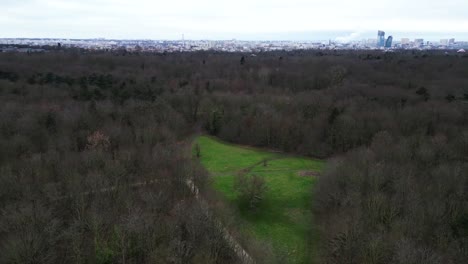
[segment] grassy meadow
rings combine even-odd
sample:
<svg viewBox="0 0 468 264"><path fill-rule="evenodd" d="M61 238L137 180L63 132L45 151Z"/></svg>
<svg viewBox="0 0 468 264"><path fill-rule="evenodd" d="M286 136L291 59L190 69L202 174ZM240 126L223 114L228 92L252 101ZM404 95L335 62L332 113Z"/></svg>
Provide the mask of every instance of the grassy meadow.
<svg viewBox="0 0 468 264"><path fill-rule="evenodd" d="M200 160L202 164L211 174L213 188L223 194L227 202L238 207L241 215L247 224L243 226L243 232L249 232L262 241L271 242L275 249L285 254L291 263L304 263L312 256L310 250L316 238L310 236L312 224L311 204L312 200L312 188L316 180L316 176L324 168L324 162L320 160L294 156L253 148L230 144L207 136L199 136L193 144L198 144L200 151ZM238 194L234 189L235 175L242 172L263 177L266 181L267 189L263 199L257 209L253 210L241 207L238 198Z"/></svg>

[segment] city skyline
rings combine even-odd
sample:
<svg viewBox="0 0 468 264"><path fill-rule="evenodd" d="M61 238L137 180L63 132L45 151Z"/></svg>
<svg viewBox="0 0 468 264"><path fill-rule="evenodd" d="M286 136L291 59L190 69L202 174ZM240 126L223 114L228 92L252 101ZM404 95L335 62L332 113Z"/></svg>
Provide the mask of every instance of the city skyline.
<svg viewBox="0 0 468 264"><path fill-rule="evenodd" d="M464 11L468 9L468 1L452 0L443 2L415 0L410 3L400 0L372 2L367 0L353 1L339 1L332 3L321 1L292 0L287 2L262 0L251 3L246 0L221 2L212 0L192 1L157 1L137 0L132 2L120 0L89 0L75 1L41 0L3 0L0 4L3 10L0 19L1 32L0 38L89 38L126 39L180 39L184 33L186 39L206 39L210 40L223 39L258 40L323 40L330 39L343 42L363 39L374 38L378 29L389 33L397 40L404 38L422 38L433 41L448 38L455 38L459 40L468 40L468 17Z"/></svg>

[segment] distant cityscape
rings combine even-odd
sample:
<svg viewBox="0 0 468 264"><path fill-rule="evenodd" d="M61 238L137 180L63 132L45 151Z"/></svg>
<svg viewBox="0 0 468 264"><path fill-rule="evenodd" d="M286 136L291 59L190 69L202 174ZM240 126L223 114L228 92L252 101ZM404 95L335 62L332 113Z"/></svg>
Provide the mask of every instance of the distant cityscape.
<svg viewBox="0 0 468 264"><path fill-rule="evenodd" d="M375 38L343 42L333 40L315 41L259 41L229 40L185 40L183 37L179 40L128 40L106 39L102 38L94 39L73 39L51 38L0 38L0 52L47 52L51 47L66 48L74 48L97 51L117 51L140 52L179 52L202 51L245 52L251 52L278 51L283 50L287 51L298 50L379 50L390 52L397 50L452 50L459 53L465 53L468 46L468 41L458 41L454 38L444 39L440 39L440 41L426 41L421 38L414 39L404 38L395 41L392 35L385 37L385 32L379 29Z"/></svg>

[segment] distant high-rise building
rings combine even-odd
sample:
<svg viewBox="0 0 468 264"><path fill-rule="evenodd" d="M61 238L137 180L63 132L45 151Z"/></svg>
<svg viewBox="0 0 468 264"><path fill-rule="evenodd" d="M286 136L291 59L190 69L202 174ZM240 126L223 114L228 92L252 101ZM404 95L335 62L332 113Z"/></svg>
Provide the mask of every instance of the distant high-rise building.
<svg viewBox="0 0 468 264"><path fill-rule="evenodd" d="M384 31L380 31L379 29L378 33L378 37L377 44L378 47L384 47L385 43L385 33Z"/></svg>
<svg viewBox="0 0 468 264"><path fill-rule="evenodd" d="M378 31L377 32L377 47L384 47L385 45L385 32L380 30Z"/></svg>
<svg viewBox="0 0 468 264"><path fill-rule="evenodd" d="M408 38L402 38L401 40L401 44L404 45L409 45L410 43L410 39Z"/></svg>
<svg viewBox="0 0 468 264"><path fill-rule="evenodd" d="M449 39L448 45L449 44L450 45L454 45L455 44L455 40L456 39L453 38Z"/></svg>
<svg viewBox="0 0 468 264"><path fill-rule="evenodd" d="M389 36L386 41L385 44L385 48L391 48L392 46L393 37L391 36Z"/></svg>
<svg viewBox="0 0 468 264"><path fill-rule="evenodd" d="M447 46L449 42L449 40L447 39L441 39L440 41L440 45L443 46Z"/></svg>
<svg viewBox="0 0 468 264"><path fill-rule="evenodd" d="M415 46L420 47L424 45L424 39L415 39L414 42Z"/></svg>

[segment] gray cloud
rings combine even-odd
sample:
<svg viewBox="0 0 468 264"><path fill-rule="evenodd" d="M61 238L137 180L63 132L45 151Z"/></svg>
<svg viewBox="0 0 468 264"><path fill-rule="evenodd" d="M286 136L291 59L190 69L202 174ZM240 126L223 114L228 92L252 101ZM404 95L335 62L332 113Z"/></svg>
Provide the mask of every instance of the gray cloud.
<svg viewBox="0 0 468 264"><path fill-rule="evenodd" d="M0 0L0 37L97 37L120 38L177 38L184 32L188 38L252 38L266 36L273 38L281 36L305 36L305 32L341 32L342 39L361 36L352 35L345 36L353 32L372 32L378 29L399 32L428 32L464 36L468 30L468 0L454 0L439 1L431 0L378 0L360 0L356 1L338 0L333 2L313 0L239 0L235 1L213 0L163 0L129 0Z"/></svg>

